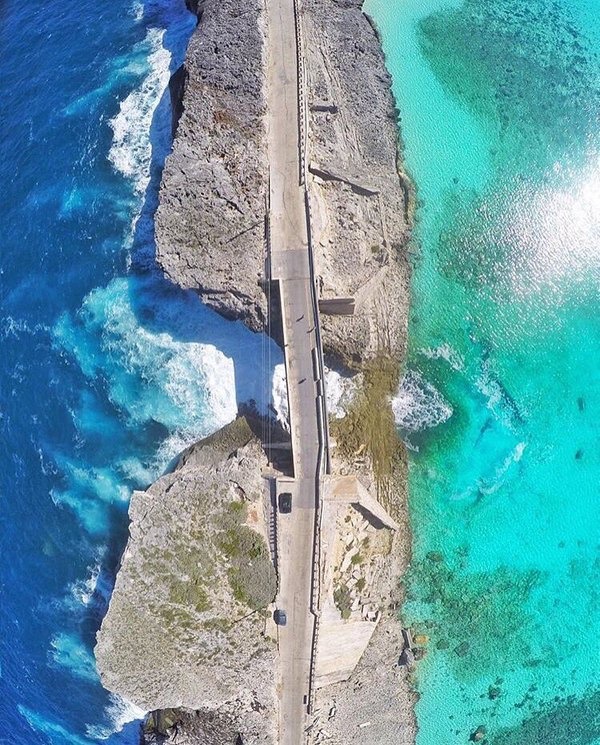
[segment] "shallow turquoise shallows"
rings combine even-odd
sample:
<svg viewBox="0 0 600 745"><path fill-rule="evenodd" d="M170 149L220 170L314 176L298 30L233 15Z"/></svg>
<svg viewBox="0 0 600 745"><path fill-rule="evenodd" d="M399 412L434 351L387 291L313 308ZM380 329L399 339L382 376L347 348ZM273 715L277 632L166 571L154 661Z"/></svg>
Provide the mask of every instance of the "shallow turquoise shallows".
<svg viewBox="0 0 600 745"><path fill-rule="evenodd" d="M600 6L596 0L470 0L450 4L434 0L369 0L366 8L380 27L400 113L406 164L416 186L418 201L410 327L409 386L405 383L398 409L405 409L418 398L423 421L406 416L403 434L412 450L410 478L414 557L407 584L404 618L429 639L427 656L417 669L419 745L464 745L480 726L489 745L592 745L600 742L600 394Z"/></svg>

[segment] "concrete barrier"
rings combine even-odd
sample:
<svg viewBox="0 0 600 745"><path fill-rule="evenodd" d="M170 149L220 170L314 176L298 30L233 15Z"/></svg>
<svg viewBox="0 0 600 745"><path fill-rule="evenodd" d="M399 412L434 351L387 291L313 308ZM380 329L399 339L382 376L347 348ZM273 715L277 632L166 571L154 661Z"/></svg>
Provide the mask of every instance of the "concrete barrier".
<svg viewBox="0 0 600 745"><path fill-rule="evenodd" d="M308 152L308 110L306 96L306 70L304 62L304 47L299 0L294 0L294 10L298 81L298 122L300 183L304 190L309 266L311 285L311 301L313 308L315 327L316 349L313 358L313 366L315 381L317 385L317 414L319 445L316 479L316 501L313 564L311 587L311 612L314 617L313 633L309 679L308 712L313 711L315 690L316 656L318 647L321 583L320 560L320 539L322 512L321 476L325 473L330 473L331 467L329 449L329 432L325 391L324 368L318 299L314 263L313 245L311 231L311 218L310 199L307 186Z"/></svg>

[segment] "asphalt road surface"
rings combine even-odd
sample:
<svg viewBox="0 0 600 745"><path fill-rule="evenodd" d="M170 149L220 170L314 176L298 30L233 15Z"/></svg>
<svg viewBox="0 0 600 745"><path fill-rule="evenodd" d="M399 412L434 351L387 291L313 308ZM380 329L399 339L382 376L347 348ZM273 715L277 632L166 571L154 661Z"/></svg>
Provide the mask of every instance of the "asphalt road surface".
<svg viewBox="0 0 600 745"><path fill-rule="evenodd" d="M278 516L278 540L280 583L278 606L287 613L287 626L279 627L280 687L279 742L283 745L299 745L306 741L305 729L309 686L311 653L315 619L311 611L311 587L315 533L318 469L318 438L317 393L313 357L316 341L310 274L304 193L300 181L298 81L294 9L293 0L267 0L270 55L268 95L269 156L270 170L270 213L271 277L279 280L282 310L295 479L291 486L285 486L293 493L291 514Z"/></svg>

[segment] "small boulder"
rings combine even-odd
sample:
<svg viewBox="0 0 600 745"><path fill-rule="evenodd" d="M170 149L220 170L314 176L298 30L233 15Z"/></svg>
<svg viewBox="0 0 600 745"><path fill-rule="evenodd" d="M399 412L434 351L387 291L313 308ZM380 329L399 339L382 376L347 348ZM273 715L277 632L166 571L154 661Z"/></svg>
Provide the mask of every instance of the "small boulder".
<svg viewBox="0 0 600 745"><path fill-rule="evenodd" d="M478 742L484 739L486 732L486 728L481 724L470 736L470 740L473 742Z"/></svg>

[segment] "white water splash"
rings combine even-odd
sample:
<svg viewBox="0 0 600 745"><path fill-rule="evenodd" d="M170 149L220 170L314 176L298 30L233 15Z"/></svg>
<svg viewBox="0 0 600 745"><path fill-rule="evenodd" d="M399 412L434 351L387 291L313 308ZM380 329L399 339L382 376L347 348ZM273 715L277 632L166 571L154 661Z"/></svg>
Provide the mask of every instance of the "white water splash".
<svg viewBox="0 0 600 745"><path fill-rule="evenodd" d="M109 722L109 725L87 725L85 734L96 739L105 740L112 736L113 734L122 730L124 726L130 722L143 719L146 716L147 712L129 701L115 694L110 693L110 703L105 709L105 715Z"/></svg>
<svg viewBox="0 0 600 745"><path fill-rule="evenodd" d="M403 377L396 395L392 401L392 407L396 422L398 426L411 432L416 432L437 426L450 418L453 412L452 408L434 386L428 382L418 373L414 371L408 371Z"/></svg>
<svg viewBox="0 0 600 745"><path fill-rule="evenodd" d="M289 431L289 408L285 364L282 363L275 366L272 384L272 402L277 421L281 424L286 431Z"/></svg>
<svg viewBox="0 0 600 745"><path fill-rule="evenodd" d="M345 376L335 371L325 368L326 382L326 386L327 406L329 415L339 419L344 418L362 382L363 376L359 373L353 376Z"/></svg>
<svg viewBox="0 0 600 745"><path fill-rule="evenodd" d="M350 377L344 376L335 371L325 368L325 384L328 414L336 418L343 418L346 414L347 410L351 403L362 378L360 374ZM289 432L289 408L287 387L285 365L282 363L275 366L272 382L272 405L277 421Z"/></svg>
<svg viewBox="0 0 600 745"><path fill-rule="evenodd" d="M150 180L150 167L152 159L151 127L156 108L169 83L171 54L162 45L165 29L150 28L142 44L148 51L148 66L149 70L140 87L132 91L120 104L119 113L108 122L113 130L113 142L108 155L108 159L116 170L132 181L136 194L143 194ZM135 51L139 53L139 44Z"/></svg>

